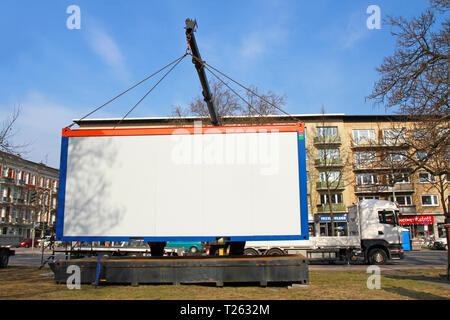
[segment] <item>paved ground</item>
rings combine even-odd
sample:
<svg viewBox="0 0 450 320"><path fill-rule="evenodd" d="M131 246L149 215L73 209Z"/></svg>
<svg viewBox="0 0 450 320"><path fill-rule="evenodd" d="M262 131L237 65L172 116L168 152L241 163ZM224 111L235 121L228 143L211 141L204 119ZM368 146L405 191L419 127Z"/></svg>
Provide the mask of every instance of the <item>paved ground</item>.
<svg viewBox="0 0 450 320"><path fill-rule="evenodd" d="M447 251L427 250L422 250L420 251L413 251L405 252L405 259L401 260L391 260L388 264L381 267L382 270L415 269L429 269L446 268L447 264ZM14 266L40 266L42 251L37 248L15 248L16 254L17 255L10 257L9 265ZM322 264L309 265L310 270L367 270L367 265L347 265L343 264L337 265ZM44 251L44 260L51 255L51 251ZM59 254L56 258L59 259L64 259L64 255Z"/></svg>
<svg viewBox="0 0 450 320"><path fill-rule="evenodd" d="M380 268L383 270L413 269L435 269L446 268L447 264L447 251L429 250L422 250L420 251L411 251L405 252L405 256L404 259L392 260ZM321 264L309 265L309 270L343 270L341 269L350 270L363 270L367 269L367 265L358 264L354 265L347 265L343 264L337 265Z"/></svg>

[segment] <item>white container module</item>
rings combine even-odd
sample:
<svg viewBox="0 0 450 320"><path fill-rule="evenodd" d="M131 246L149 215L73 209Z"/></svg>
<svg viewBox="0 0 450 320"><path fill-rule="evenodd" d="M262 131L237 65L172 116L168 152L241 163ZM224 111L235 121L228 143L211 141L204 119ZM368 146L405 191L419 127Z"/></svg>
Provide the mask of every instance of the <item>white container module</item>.
<svg viewBox="0 0 450 320"><path fill-rule="evenodd" d="M270 240L308 240L308 223L304 124L286 125L207 127L104 129L63 129L57 219L57 240L68 241L126 241L137 238L147 241L166 241L187 240L210 241L220 237L229 237L231 241Z"/></svg>

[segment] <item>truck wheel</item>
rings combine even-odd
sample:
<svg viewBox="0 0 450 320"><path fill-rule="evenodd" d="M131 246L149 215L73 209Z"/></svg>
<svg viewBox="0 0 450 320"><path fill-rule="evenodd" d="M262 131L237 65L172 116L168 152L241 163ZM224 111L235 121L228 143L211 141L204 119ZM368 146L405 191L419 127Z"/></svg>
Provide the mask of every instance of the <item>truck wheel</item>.
<svg viewBox="0 0 450 320"><path fill-rule="evenodd" d="M284 251L278 248L273 248L269 249L266 253L266 255L271 256L281 256L285 254Z"/></svg>
<svg viewBox="0 0 450 320"><path fill-rule="evenodd" d="M244 255L251 256L255 256L259 255L259 252L256 250L252 248L248 248L244 250Z"/></svg>
<svg viewBox="0 0 450 320"><path fill-rule="evenodd" d="M369 251L368 260L369 263L373 265L384 265L387 261L387 255L385 251L383 249L379 248L374 248Z"/></svg>

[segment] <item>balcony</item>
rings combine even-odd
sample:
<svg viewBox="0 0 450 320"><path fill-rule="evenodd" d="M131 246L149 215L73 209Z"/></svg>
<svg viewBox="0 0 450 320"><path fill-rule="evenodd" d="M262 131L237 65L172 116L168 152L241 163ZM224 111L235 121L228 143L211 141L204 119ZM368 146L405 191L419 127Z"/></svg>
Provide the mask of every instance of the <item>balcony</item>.
<svg viewBox="0 0 450 320"><path fill-rule="evenodd" d="M318 158L319 159L315 159L315 167L341 167L343 166L343 162L341 158L332 158L328 159Z"/></svg>
<svg viewBox="0 0 450 320"><path fill-rule="evenodd" d="M24 180L17 180L17 183L15 183L19 186L25 186L26 184Z"/></svg>
<svg viewBox="0 0 450 320"><path fill-rule="evenodd" d="M373 184L369 185L359 185L355 186L355 194L362 193L382 193L403 192L414 192L414 184L412 183L400 183L402 184L397 184L393 187L385 185L377 185Z"/></svg>
<svg viewBox="0 0 450 320"><path fill-rule="evenodd" d="M11 198L7 197L2 197L0 198L2 203L11 203Z"/></svg>
<svg viewBox="0 0 450 320"><path fill-rule="evenodd" d="M398 142L386 141L382 139L378 140L362 139L358 141L354 140L351 143L351 148L354 149L360 148L371 149L375 149L379 148L388 149L386 148L393 149L405 149L407 148L403 142Z"/></svg>
<svg viewBox="0 0 450 320"><path fill-rule="evenodd" d="M399 213L402 214L406 214L404 215L411 214L416 214L416 206L412 205L403 205L405 206L399 205Z"/></svg>
<svg viewBox="0 0 450 320"><path fill-rule="evenodd" d="M315 137L314 138L314 145L317 146L321 146L332 145L336 146L337 145L341 145L341 141L340 136L317 136Z"/></svg>
<svg viewBox="0 0 450 320"><path fill-rule="evenodd" d="M343 183L341 182L329 182L327 188L327 182L324 182L320 181L316 183L316 190L320 191L321 190L326 190L330 189L332 190L345 189L345 187Z"/></svg>
<svg viewBox="0 0 450 320"><path fill-rule="evenodd" d="M408 172L411 168L406 162L406 158L403 152L401 156L400 153L389 155L386 157L378 155L372 151L368 151L364 152L355 152L355 159L358 154L364 154L365 159L356 159L353 165L353 171L381 170L384 171L389 170L389 171L393 170L397 171Z"/></svg>
<svg viewBox="0 0 450 320"><path fill-rule="evenodd" d="M23 199L14 199L13 203L16 204L23 205L25 204L25 200Z"/></svg>
<svg viewBox="0 0 450 320"><path fill-rule="evenodd" d="M377 161L372 161L374 162L368 162L356 164L356 162L353 166L353 171L377 171L390 171L394 169L398 171L401 171L398 169L402 169L402 171L407 172L410 170L410 167L400 162L397 164L393 163L389 165L385 163Z"/></svg>
<svg viewBox="0 0 450 320"><path fill-rule="evenodd" d="M331 204L331 208L333 213L340 213L347 212L346 207L344 204L340 203L338 204ZM329 213L331 212L330 208L330 204L321 204L317 205L317 212L320 213Z"/></svg>
<svg viewBox="0 0 450 320"><path fill-rule="evenodd" d="M0 179L0 183L14 184L14 180L10 178L2 177Z"/></svg>

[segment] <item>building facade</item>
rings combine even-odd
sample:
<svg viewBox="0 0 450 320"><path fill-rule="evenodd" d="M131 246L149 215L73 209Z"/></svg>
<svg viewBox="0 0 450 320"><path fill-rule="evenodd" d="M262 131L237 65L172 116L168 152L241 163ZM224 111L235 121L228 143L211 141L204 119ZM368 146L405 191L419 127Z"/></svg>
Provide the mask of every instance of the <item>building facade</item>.
<svg viewBox="0 0 450 320"><path fill-rule="evenodd" d="M316 235L332 235L330 218L331 212L335 218L337 233L345 234L347 206L364 199L377 199L394 201L398 204L400 213L400 224L409 230L413 238L443 237L445 218L438 188L433 183L433 178L423 170L415 171L401 154L408 152L398 140L398 127L408 127L408 122L402 122L402 117L390 116L361 116L327 115L304 119L308 128L307 149L316 157L307 160L308 171L313 173L309 175L316 178L309 184L310 212L320 217L315 219L313 231ZM330 188L324 187L326 171L333 173L326 175L337 185ZM446 191L447 208L449 203L449 190ZM448 181L449 175L444 178Z"/></svg>
<svg viewBox="0 0 450 320"><path fill-rule="evenodd" d="M35 237L39 237L43 234L49 234L55 226L58 188L59 170L47 166L41 163L36 163L8 153L0 152L0 233L6 235L18 235L26 239L32 238L34 233Z"/></svg>
<svg viewBox="0 0 450 320"><path fill-rule="evenodd" d="M318 236L347 235L347 207L362 199L376 199L396 201L400 211L400 224L409 229L413 238L443 237L445 217L440 197L432 182L433 178L423 171L414 171L402 162L401 147L394 138L397 128L410 126L399 116L390 116L370 115L364 116L339 114L311 115L306 114L289 116L279 115L260 117L222 117L223 125L270 124L290 124L300 121L305 123L306 130L308 202L310 233ZM192 126L195 122L202 121L205 125L209 125L209 118L189 117L183 118L167 117L157 118L124 119L118 127L130 127ZM76 122L82 128L113 128L120 119L88 119ZM448 206L450 192L446 190L445 195ZM330 221L334 220L334 229ZM446 180L450 179L447 173Z"/></svg>

